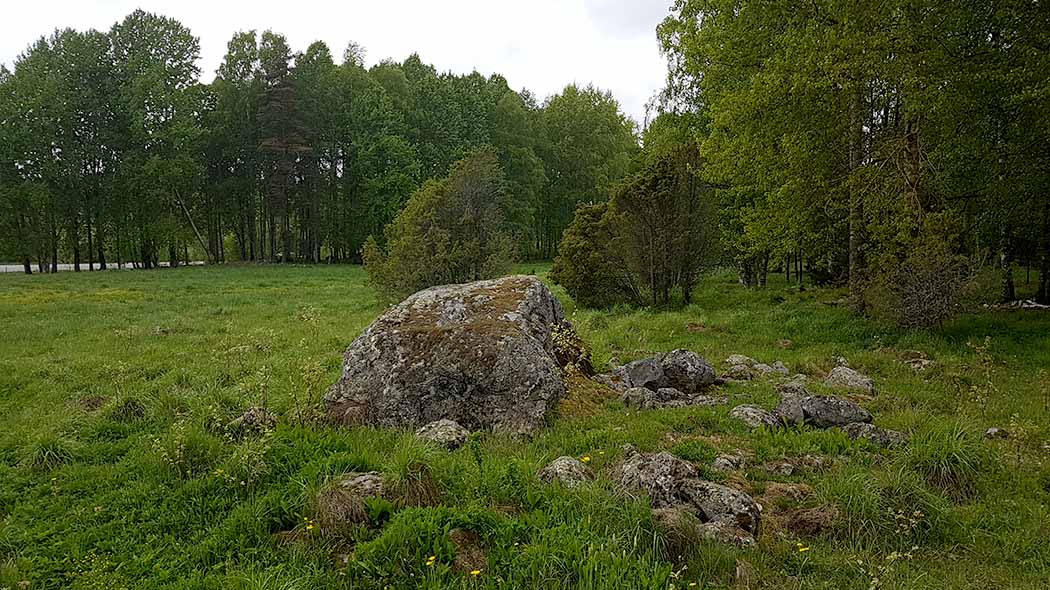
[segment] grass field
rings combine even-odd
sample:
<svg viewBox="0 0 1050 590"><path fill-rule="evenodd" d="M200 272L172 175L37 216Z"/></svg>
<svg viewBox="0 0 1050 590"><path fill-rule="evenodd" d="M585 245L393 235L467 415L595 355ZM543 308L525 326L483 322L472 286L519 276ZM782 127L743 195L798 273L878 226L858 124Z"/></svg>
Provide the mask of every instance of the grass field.
<svg viewBox="0 0 1050 590"><path fill-rule="evenodd" d="M383 309L360 267L235 267L0 277L0 589L33 588L701 588L1050 588L1050 313L1034 311L991 311L965 315L935 333L907 332L850 316L837 291L789 289L782 281L760 291L745 291L726 273L707 279L689 308L670 311L572 311L571 302L559 293L600 366L675 348L690 348L720 365L731 352L784 363L818 379L840 354L876 380L878 395L862 401L879 425L909 432L909 445L883 452L836 432L801 429L751 432L727 417L735 403L776 404L771 382L727 384L728 406L631 412L613 400L574 399L552 426L530 441L483 434L451 454L422 445L410 433L367 429L330 429L314 422L323 390L337 379L345 346ZM647 450L668 450L697 463L712 480L730 479L761 497L771 480L809 484L814 495L767 506L767 526L757 548L741 549L708 543L691 544L682 556L653 525L646 503L619 492L606 474L626 442ZM441 495L440 506L387 510L384 527L359 527L336 539L312 528L314 494L330 479L348 471L379 470L397 479L421 463L429 467ZM590 457L598 481L572 490L536 482L535 470L565 454ZM463 526L481 533L489 561L477 576L452 572L448 530ZM802 537L777 525L776 513L800 507L831 507L838 513L828 530ZM229 436L223 425L249 407L262 404L281 417L274 433L242 440ZM831 468L774 476L762 464L810 455L834 458ZM744 472L729 475L706 468L717 452L737 450L753 456ZM921 349L937 363L920 374L900 362L896 350ZM1010 439L989 441L981 435L990 425L1009 429ZM542 275L546 266L522 268Z"/></svg>

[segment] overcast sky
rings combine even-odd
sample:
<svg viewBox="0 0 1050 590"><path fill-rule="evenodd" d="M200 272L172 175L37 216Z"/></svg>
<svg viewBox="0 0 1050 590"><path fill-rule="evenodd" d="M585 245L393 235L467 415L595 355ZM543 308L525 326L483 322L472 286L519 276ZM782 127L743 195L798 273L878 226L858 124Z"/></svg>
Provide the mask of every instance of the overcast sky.
<svg viewBox="0 0 1050 590"><path fill-rule="evenodd" d="M662 85L667 67L659 53L654 29L668 11L671 0L346 0L335 2L316 0L274 1L270 0L31 0L6 6L0 24L0 60L9 66L37 38L59 28L106 30L137 7L178 19L200 38L202 79L210 82L226 50L227 43L235 31L272 29L285 35L294 51L303 51L314 40L324 40L338 59L350 40L365 46L368 66L388 57L400 61L415 51L440 71L501 73L517 91L527 87L541 98L560 91L567 83L590 83L613 92L627 114L642 122L645 101Z"/></svg>

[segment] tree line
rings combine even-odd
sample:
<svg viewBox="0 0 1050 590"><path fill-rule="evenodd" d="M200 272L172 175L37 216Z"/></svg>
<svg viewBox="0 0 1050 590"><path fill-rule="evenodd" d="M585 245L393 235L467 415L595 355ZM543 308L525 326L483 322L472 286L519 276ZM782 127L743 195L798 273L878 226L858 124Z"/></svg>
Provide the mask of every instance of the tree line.
<svg viewBox="0 0 1050 590"><path fill-rule="evenodd" d="M427 179L444 177L456 161L484 149L494 154L506 186L516 256L550 258L578 203L605 199L627 171L638 144L635 126L607 91L573 85L541 102L528 91L513 91L501 75L441 73L414 55L399 63L387 60L365 68L364 49L351 42L338 63L327 46L319 41L296 53L279 33L235 33L213 83L200 82L198 39L179 21L138 10L106 32L61 30L36 42L17 59L13 71L0 70L0 257L21 262L27 271L56 271L60 260L91 268L130 264L146 268L203 257L210 261L359 262L369 235L383 243L385 228Z"/></svg>
<svg viewBox="0 0 1050 590"><path fill-rule="evenodd" d="M814 281L848 283L853 307L860 312L882 305L922 320L923 309L907 311L908 301L938 299L941 310L974 267L993 260L1002 273L1002 299L1014 299L1013 265L1021 262L1039 267L1038 300L1050 302L1050 12L1042 1L946 2L935 0L781 3L715 0L678 0L657 32L671 68L659 105L667 113L688 117L703 155L703 178L718 190L723 245L746 285L762 284L770 267L807 272ZM922 297L905 292L924 288Z"/></svg>

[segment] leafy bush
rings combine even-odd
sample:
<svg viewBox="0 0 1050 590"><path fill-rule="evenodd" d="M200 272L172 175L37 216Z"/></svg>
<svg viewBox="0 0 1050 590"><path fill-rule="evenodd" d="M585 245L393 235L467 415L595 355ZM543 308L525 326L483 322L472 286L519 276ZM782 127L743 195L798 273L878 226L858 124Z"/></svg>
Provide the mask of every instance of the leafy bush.
<svg viewBox="0 0 1050 590"><path fill-rule="evenodd" d="M429 181L412 196L404 209L384 231L386 245L385 249L374 236L370 237L363 252L364 263L372 283L388 295L403 296L430 286L463 282L498 276L508 269L514 253L514 242L508 215L514 209L505 186L504 175L495 154L488 150L478 152L456 163L447 178Z"/></svg>
<svg viewBox="0 0 1050 590"><path fill-rule="evenodd" d="M550 272L551 279L556 283L563 286L576 303L584 307L599 308L610 307L619 303L636 301L637 296L632 277L625 272L622 262L618 261L612 246L614 233L607 203L582 204L577 208L574 219L565 232L559 247L559 253Z"/></svg>

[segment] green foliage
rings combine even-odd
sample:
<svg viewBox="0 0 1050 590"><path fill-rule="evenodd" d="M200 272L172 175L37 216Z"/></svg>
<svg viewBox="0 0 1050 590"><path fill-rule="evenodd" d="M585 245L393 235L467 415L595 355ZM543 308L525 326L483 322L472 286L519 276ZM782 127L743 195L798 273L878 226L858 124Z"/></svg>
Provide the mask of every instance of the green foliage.
<svg viewBox="0 0 1050 590"><path fill-rule="evenodd" d="M373 238L366 246L364 258L372 283L390 295L403 296L430 286L463 282L498 276L508 268L513 255L513 240L507 218L510 207L503 173L496 155L490 151L482 151L457 162L447 178L430 181L412 196L405 208L385 230L385 251Z"/></svg>
<svg viewBox="0 0 1050 590"><path fill-rule="evenodd" d="M559 246L559 256L555 259L550 275L552 280L563 287L577 304L585 307L604 308L620 303L634 301L635 295L630 277L625 274L622 264L618 264L613 248L615 234L606 203L582 204L577 208L573 221L565 231Z"/></svg>
<svg viewBox="0 0 1050 590"><path fill-rule="evenodd" d="M580 205L574 220L563 236L552 272L552 279L563 287L584 307L605 307L618 303L649 301L653 305L670 303L673 292L680 290L687 305L698 276L713 265L717 255L717 225L712 192L699 178L700 159L694 143L672 145L662 144L652 149L659 154L642 154L651 160L641 171L631 176L616 189L610 204Z"/></svg>

